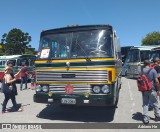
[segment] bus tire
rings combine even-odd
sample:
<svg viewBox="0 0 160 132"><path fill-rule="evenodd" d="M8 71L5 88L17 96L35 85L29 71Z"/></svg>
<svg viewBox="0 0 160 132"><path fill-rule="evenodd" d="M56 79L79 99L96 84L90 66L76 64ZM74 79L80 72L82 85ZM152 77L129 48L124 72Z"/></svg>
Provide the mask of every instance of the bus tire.
<svg viewBox="0 0 160 132"><path fill-rule="evenodd" d="M119 93L120 89L118 89L116 98L115 105L116 109L118 104L119 98Z"/></svg>
<svg viewBox="0 0 160 132"><path fill-rule="evenodd" d="M116 108L117 108L118 103L119 99L119 94L121 87L121 83L117 90L116 94L116 98L115 103L113 107Z"/></svg>

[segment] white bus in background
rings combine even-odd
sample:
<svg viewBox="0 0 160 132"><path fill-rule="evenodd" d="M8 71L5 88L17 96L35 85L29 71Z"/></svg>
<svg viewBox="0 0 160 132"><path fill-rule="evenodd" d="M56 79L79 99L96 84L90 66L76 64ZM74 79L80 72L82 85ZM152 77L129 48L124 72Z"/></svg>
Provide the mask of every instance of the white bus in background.
<svg viewBox="0 0 160 132"><path fill-rule="evenodd" d="M10 61L12 61L13 65L13 69L14 73L16 73L21 69L24 64L28 65L27 66L27 70L30 74L31 76L33 73L35 68L34 63L35 59L36 61L36 56L34 55L27 54L25 55L12 55L4 56L0 56L0 82L3 78L6 65L7 67L7 62Z"/></svg>
<svg viewBox="0 0 160 132"><path fill-rule="evenodd" d="M133 46L135 47L131 47L129 51L128 49L128 53L124 66L125 64L126 69L126 73L125 73L128 78L137 78L138 74L139 74L138 69L142 67L140 66L143 66L143 63L145 59L150 59L151 49L155 48L152 46Z"/></svg>
<svg viewBox="0 0 160 132"><path fill-rule="evenodd" d="M153 58L158 57L160 58L160 46L157 46L151 50L150 61L153 61Z"/></svg>

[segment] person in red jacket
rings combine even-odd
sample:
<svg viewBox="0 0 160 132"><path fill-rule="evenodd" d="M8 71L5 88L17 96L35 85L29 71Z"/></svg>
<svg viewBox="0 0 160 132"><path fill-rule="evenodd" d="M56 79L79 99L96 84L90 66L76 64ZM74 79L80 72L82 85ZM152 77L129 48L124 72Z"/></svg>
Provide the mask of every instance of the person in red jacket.
<svg viewBox="0 0 160 132"><path fill-rule="evenodd" d="M21 70L21 81L20 90L24 90L21 88L23 87L23 83L25 83L25 89L27 89L27 81L28 81L27 77L28 75L27 71L27 67L28 66L24 65Z"/></svg>

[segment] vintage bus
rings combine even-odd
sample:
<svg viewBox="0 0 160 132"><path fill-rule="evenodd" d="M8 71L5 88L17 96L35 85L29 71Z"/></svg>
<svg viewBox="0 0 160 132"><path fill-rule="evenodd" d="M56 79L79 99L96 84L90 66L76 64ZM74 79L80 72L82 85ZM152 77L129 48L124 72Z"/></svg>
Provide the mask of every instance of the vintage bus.
<svg viewBox="0 0 160 132"><path fill-rule="evenodd" d="M49 103L65 105L73 105L108 106L116 106L118 101L120 87L121 85L121 75L122 65L119 40L118 42L115 30L109 25L90 25L86 26L81 26L67 27L49 30L43 31L41 32L39 50L39 54L35 62L36 72L36 92L34 95L34 102L41 103Z"/></svg>
<svg viewBox="0 0 160 132"><path fill-rule="evenodd" d="M14 73L18 72L25 63L28 67L27 70L30 74L33 74L33 72L35 69L34 64L34 60L35 62L36 56L34 55L9 55L7 56L0 56L0 80L2 80L4 75L5 67L7 66L7 62L10 61L14 62L13 63L13 69Z"/></svg>
<svg viewBox="0 0 160 132"><path fill-rule="evenodd" d="M151 46L135 46L131 48L130 49L128 52L128 53L124 66L125 66L127 70L126 71L126 76L129 78L137 78L137 77L139 73L139 71L138 71L141 67L142 66L145 59L149 59L148 60L150 59L151 49L155 48Z"/></svg>

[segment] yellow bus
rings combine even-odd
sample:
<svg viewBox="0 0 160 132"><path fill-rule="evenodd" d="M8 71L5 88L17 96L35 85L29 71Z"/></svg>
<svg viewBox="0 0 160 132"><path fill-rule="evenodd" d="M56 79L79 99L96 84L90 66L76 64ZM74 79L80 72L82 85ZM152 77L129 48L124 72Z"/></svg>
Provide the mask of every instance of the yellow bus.
<svg viewBox="0 0 160 132"><path fill-rule="evenodd" d="M119 92L121 85L121 75L122 65L120 47L119 41L116 35L116 31L109 25L88 25L84 26L74 26L55 29L43 31L41 32L39 48L39 54L35 62L36 72L36 92L34 95L34 102L41 103L49 103L65 105L70 105L105 106L116 106L118 102Z"/></svg>

